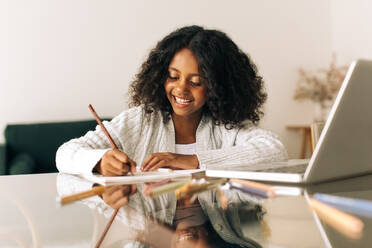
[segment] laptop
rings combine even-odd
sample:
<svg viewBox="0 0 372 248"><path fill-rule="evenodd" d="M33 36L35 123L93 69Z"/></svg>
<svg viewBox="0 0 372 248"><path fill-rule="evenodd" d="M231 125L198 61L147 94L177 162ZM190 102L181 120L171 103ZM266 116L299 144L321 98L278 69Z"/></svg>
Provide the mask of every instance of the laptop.
<svg viewBox="0 0 372 248"><path fill-rule="evenodd" d="M372 173L372 61L366 60L357 60L351 64L337 96L331 110L310 160L290 160L286 162L281 162L256 165L236 166L232 165L221 167L209 167L206 171L206 175L212 177L228 177L264 181L307 184L335 180Z"/></svg>

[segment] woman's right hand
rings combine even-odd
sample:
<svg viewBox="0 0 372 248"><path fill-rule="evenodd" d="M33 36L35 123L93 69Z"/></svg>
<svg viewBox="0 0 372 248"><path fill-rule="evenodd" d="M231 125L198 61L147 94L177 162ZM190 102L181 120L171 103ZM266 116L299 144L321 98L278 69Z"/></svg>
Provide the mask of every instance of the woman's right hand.
<svg viewBox="0 0 372 248"><path fill-rule="evenodd" d="M134 173L136 170L136 163L131 159L123 152L117 149L113 149L105 153L101 160L96 164L95 170L104 176L122 176L128 174L128 172L130 172Z"/></svg>

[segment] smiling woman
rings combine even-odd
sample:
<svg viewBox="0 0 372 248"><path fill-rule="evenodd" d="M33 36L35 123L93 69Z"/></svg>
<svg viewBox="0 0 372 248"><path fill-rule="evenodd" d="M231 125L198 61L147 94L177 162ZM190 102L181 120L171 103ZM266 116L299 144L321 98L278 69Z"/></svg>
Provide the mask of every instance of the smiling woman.
<svg viewBox="0 0 372 248"><path fill-rule="evenodd" d="M286 159L286 151L282 144L274 134L256 127L262 113L261 108L267 94L263 91L263 79L256 73L256 68L247 55L222 31L205 29L199 26L188 26L176 30L161 40L150 53L131 85L132 108L124 112L105 125L120 148L112 151L100 128L93 132L89 132L83 137L67 143L58 150L56 160L60 171L76 173L100 172L107 176L120 176L131 161L144 171L153 170L163 167L175 169L186 169L205 168L210 165L237 164L241 163L246 164ZM184 144L188 145L186 150Z"/></svg>
<svg viewBox="0 0 372 248"><path fill-rule="evenodd" d="M222 31L204 29L199 26L188 26L176 30L160 41L150 53L131 85L132 108L123 112L111 121L103 123L119 148L111 151L109 143L100 127L80 138L69 141L60 147L56 155L57 166L60 171L74 174L100 172L106 176L117 176L127 174L130 164L136 163L138 169L149 171L164 167L174 169L204 169L210 166L223 166L228 164L243 165L283 160L287 158L286 150L275 134L257 127L262 114L261 107L266 98L263 88L263 80L257 73L255 67L246 54ZM173 207L172 213L176 212L176 208L183 206L183 202L176 202L172 194L164 194L159 201ZM202 214L209 215L205 211L205 197L212 199L211 192L199 196L195 203ZM219 230L220 237L224 237L225 230ZM134 193L129 199L137 198ZM110 203L120 208L120 204ZM172 224L173 218L168 221Z"/></svg>

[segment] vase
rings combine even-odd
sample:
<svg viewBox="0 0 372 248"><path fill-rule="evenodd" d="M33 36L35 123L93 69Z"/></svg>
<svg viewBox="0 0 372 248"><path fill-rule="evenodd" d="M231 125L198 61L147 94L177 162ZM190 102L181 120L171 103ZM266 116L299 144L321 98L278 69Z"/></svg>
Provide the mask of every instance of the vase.
<svg viewBox="0 0 372 248"><path fill-rule="evenodd" d="M322 122L324 121L323 117L323 113L322 106L321 102L315 102L314 109L314 122Z"/></svg>
<svg viewBox="0 0 372 248"><path fill-rule="evenodd" d="M325 101L323 102L315 102L314 111L314 122L325 122L327 119L331 109L333 101Z"/></svg>

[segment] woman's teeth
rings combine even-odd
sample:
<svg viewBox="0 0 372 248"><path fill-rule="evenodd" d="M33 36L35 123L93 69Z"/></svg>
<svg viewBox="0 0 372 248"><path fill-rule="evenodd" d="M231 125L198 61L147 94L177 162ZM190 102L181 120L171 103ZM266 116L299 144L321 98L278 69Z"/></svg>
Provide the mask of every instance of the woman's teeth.
<svg viewBox="0 0 372 248"><path fill-rule="evenodd" d="M183 99L178 97L174 96L175 101L180 104L186 104L192 102L192 100Z"/></svg>

